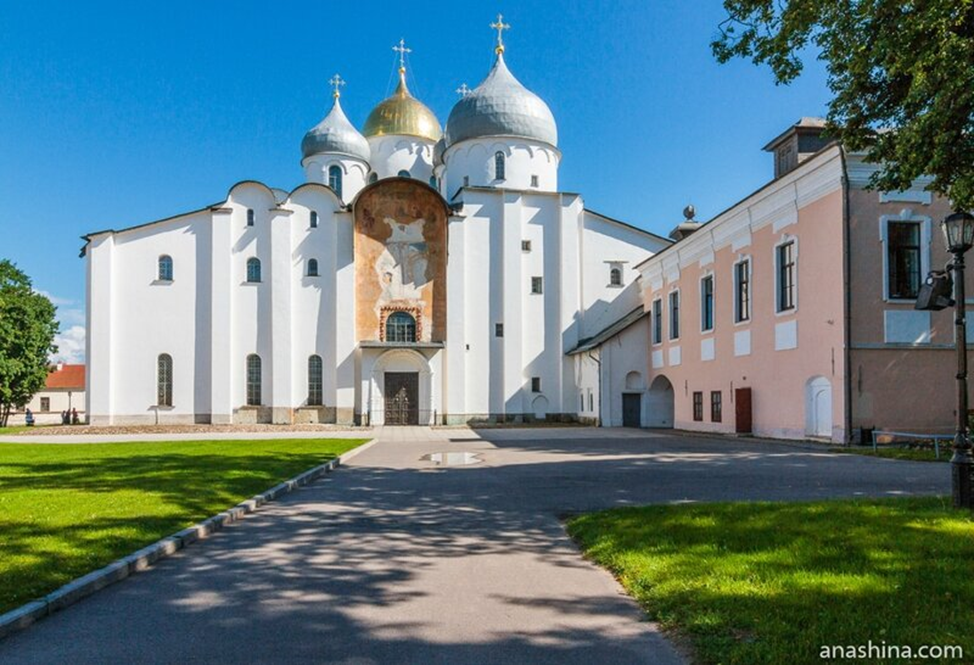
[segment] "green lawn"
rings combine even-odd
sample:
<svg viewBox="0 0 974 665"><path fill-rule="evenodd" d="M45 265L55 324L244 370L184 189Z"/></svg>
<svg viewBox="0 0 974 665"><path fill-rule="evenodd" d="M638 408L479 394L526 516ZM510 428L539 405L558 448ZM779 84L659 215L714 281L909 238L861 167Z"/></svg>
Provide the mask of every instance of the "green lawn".
<svg viewBox="0 0 974 665"><path fill-rule="evenodd" d="M870 446L833 447L829 450L832 452L847 453L901 460L938 462L949 462L952 455L952 444L948 441L941 445L939 460L933 447L923 448L887 447L880 446L875 450Z"/></svg>
<svg viewBox="0 0 974 665"><path fill-rule="evenodd" d="M962 645L966 662L974 662L974 522L969 513L953 511L942 498L802 503L738 503L624 508L575 517L567 527L589 558L611 570L654 620L688 640L697 659L706 663L819 663L821 645L889 644L894 645Z"/></svg>
<svg viewBox="0 0 974 665"><path fill-rule="evenodd" d="M210 516L365 442L351 439L278 439L270 440L51 445L47 444L0 444L0 613L55 590L62 584Z"/></svg>

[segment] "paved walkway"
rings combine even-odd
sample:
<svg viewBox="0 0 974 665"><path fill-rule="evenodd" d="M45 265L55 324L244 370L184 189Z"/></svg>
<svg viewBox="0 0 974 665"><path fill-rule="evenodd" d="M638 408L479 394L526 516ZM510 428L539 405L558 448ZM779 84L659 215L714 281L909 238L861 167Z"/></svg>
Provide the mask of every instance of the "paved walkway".
<svg viewBox="0 0 974 665"><path fill-rule="evenodd" d="M681 658L608 574L583 560L565 534L558 517L566 513L626 504L735 499L785 500L949 492L948 469L944 465L891 461L773 444L670 436L633 430L440 430L393 428L378 431L379 443L339 470L150 569L77 604L0 643L0 663L208 662L273 663L302 660L360 665L378 663L678 663ZM446 450L480 455L479 465L443 468L421 457Z"/></svg>

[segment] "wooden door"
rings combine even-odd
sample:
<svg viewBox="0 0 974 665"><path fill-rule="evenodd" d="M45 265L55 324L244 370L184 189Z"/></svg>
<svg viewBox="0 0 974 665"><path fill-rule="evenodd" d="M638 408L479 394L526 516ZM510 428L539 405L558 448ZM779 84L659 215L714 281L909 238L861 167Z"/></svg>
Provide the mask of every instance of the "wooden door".
<svg viewBox="0 0 974 665"><path fill-rule="evenodd" d="M735 432L739 434L750 434L752 431L752 400L751 387L735 389L734 397L735 405Z"/></svg>
<svg viewBox="0 0 974 665"><path fill-rule="evenodd" d="M637 393L623 393L623 427L641 427L641 394Z"/></svg>
<svg viewBox="0 0 974 665"><path fill-rule="evenodd" d="M418 398L418 372L385 372L384 377L384 425L419 425Z"/></svg>

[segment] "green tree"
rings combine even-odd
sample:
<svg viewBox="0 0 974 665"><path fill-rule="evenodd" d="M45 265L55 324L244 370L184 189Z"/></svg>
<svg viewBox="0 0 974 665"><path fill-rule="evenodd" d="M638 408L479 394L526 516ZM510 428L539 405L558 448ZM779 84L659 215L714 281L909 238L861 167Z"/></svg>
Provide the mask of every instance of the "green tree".
<svg viewBox="0 0 974 665"><path fill-rule="evenodd" d="M721 64L737 56L770 66L777 83L787 84L801 74L802 57L812 52L827 65L829 87L834 95L828 109L829 133L851 150L865 152L867 161L880 167L870 186L883 190L906 190L917 177L924 175L934 178L928 189L950 198L957 210L974 210L974 0L723 0L728 14L711 46Z"/></svg>
<svg viewBox="0 0 974 665"><path fill-rule="evenodd" d="M49 356L58 350L53 341L60 327L55 318L56 308L47 297L33 291L30 279L11 262L0 258L0 427L6 427L11 409L22 407L44 386L49 369Z"/></svg>

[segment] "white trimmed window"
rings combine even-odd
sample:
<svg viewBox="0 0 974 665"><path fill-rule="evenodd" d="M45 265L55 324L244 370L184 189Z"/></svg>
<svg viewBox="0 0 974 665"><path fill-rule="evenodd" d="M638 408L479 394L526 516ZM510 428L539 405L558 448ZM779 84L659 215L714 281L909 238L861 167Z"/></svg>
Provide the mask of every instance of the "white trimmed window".
<svg viewBox="0 0 974 665"><path fill-rule="evenodd" d="M792 239L777 245L775 249L776 281L776 311L780 313L796 309L797 302L797 259L796 242Z"/></svg>
<svg viewBox="0 0 974 665"><path fill-rule="evenodd" d="M734 264L734 311L735 323L742 323L750 320L751 312L750 259L743 259Z"/></svg>
<svg viewBox="0 0 974 665"><path fill-rule="evenodd" d="M701 322L701 331L706 332L713 331L714 327L714 276L711 274L702 278L700 282Z"/></svg>
<svg viewBox="0 0 974 665"><path fill-rule="evenodd" d="M680 293L677 289L669 294L669 319L670 323L669 332L669 337L672 341L680 338Z"/></svg>

